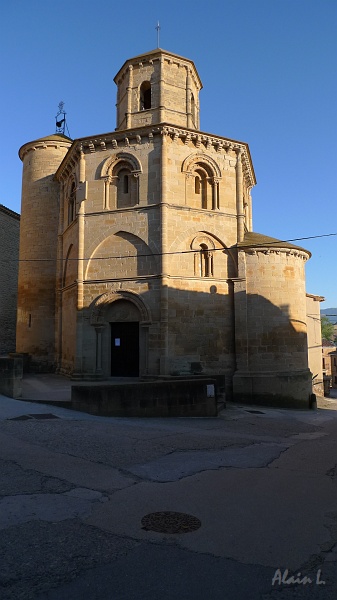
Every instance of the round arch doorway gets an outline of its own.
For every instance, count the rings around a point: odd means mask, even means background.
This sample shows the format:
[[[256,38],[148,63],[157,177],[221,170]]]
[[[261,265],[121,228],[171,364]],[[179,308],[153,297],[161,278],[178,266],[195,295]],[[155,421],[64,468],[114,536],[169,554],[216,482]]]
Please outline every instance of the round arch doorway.
[[[111,368],[110,373],[112,377],[139,377],[140,371],[140,324],[141,316],[139,310],[132,302],[123,299],[115,301],[108,306],[105,317],[110,325],[110,362]]]
[[[111,377],[139,377],[139,360],[140,356],[139,347],[139,322],[128,321],[126,322],[110,322],[111,334]]]

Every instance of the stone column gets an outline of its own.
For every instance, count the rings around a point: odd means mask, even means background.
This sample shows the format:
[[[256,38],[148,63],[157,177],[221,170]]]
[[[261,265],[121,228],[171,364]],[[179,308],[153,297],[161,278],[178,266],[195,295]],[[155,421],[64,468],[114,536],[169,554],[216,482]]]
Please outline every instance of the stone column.
[[[65,264],[63,260],[63,244],[64,210],[64,183],[63,180],[60,184],[60,212],[58,236],[57,263],[57,283],[56,306],[56,323],[55,321],[56,333],[55,337],[56,341],[55,347],[56,349],[56,370],[59,371],[61,367],[62,357],[62,298],[63,276]]]
[[[249,207],[249,231],[253,231],[252,213],[252,202],[251,189],[250,187],[248,191],[249,197],[248,203]]]
[[[244,237],[244,217],[243,194],[243,177],[242,162],[241,158],[242,154],[242,150],[241,148],[237,150],[236,178],[236,197],[237,219],[237,241],[239,242],[243,241]]]
[[[84,206],[84,199],[80,205],[78,216],[78,261],[77,284],[78,288],[77,303],[77,309],[82,311],[83,307],[83,284],[84,262],[84,213],[85,215]]]
[[[215,210],[219,210],[219,181],[217,178],[213,178],[212,183],[212,209]]]
[[[83,364],[83,337],[84,317],[83,313],[84,301],[84,282],[83,284],[84,262],[84,200],[81,201],[78,216],[78,257],[77,280],[77,308],[76,331],[76,345],[75,366],[73,376],[74,379],[82,376]]]
[[[162,244],[161,249],[162,253],[161,260],[161,346],[160,369],[160,374],[164,375],[168,373],[168,355],[169,351],[168,346],[168,277],[169,270],[168,259],[168,218],[167,195],[167,135],[166,131],[162,131],[162,144],[161,167],[161,232]]]
[[[190,70],[191,69],[187,68],[186,87],[186,105],[187,121],[187,125],[188,129],[193,127],[192,122],[192,117],[191,96],[192,92],[191,87],[191,77]]]
[[[110,185],[112,180],[111,176],[108,176],[104,178],[104,210],[110,210]]]
[[[159,122],[162,123],[165,121],[165,111],[163,103],[163,78],[164,64],[164,60],[162,56],[160,58],[160,64],[159,83],[158,81],[159,89]]]
[[[102,362],[102,333],[104,326],[105,325],[95,325],[96,339],[96,361],[95,372],[97,376],[102,375],[103,371]]]
[[[129,77],[127,89],[127,103],[126,124],[126,129],[130,128],[131,126],[131,122],[132,100],[132,96],[133,74],[133,66],[129,64]]]
[[[81,146],[80,160],[79,163],[79,182],[81,183],[85,182],[85,156]]]
[[[133,172],[133,175],[135,179],[136,185],[136,197],[135,202],[137,206],[140,202],[139,191],[139,177],[140,173],[138,172]]]

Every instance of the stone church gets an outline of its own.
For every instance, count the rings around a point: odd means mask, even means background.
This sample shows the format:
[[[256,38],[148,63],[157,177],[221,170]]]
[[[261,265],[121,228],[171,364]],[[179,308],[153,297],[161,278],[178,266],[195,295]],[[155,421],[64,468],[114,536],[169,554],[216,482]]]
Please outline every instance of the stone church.
[[[253,232],[251,191],[256,182],[248,144],[201,131],[199,123],[199,92],[203,86],[193,61],[159,48],[126,61],[115,76],[117,91],[117,122],[115,131],[73,140],[59,133],[26,143],[18,152],[23,164],[23,174],[17,328],[17,353],[28,353],[36,370],[53,370],[80,379],[105,379],[110,377],[217,376],[224,378],[227,396],[241,401],[306,406],[311,392],[311,375],[308,367],[306,317],[305,263],[311,254],[302,248]]]

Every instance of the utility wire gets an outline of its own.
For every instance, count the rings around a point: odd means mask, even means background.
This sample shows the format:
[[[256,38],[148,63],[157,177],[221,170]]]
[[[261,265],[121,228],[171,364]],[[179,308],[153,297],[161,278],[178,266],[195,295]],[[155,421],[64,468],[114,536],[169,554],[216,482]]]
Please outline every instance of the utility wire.
[[[133,258],[150,257],[176,255],[199,253],[203,249],[189,249],[191,250],[167,252],[164,253],[160,252],[155,253],[151,252],[147,254],[119,255],[115,255],[103,257],[66,258],[58,259],[43,258],[31,259],[4,259],[0,258],[0,263],[17,262],[60,262],[72,261],[103,260],[122,259]],[[236,245],[224,248],[219,248],[205,249],[205,252],[209,251],[214,252],[219,251],[224,252],[239,249],[251,249],[265,247],[279,247],[286,243],[328,237],[337,236],[337,232],[333,233],[298,238],[294,238],[286,240],[279,240],[268,242],[262,242],[258,244],[254,244],[244,245],[245,244]]]

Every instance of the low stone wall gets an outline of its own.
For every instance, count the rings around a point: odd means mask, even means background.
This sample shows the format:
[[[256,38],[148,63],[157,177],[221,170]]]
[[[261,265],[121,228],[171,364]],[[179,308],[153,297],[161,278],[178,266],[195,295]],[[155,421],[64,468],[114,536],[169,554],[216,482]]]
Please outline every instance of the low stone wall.
[[[0,394],[13,398],[17,398],[21,397],[22,393],[22,388],[23,366],[22,359],[18,358],[0,357]]]
[[[302,371],[285,373],[275,372],[245,373],[235,373],[233,381],[234,385],[234,401],[247,404],[253,404],[274,407],[286,408],[307,409],[311,407],[312,399],[312,383],[310,370],[308,369]]]
[[[217,417],[216,381],[212,379],[195,379],[191,380],[162,380],[129,383],[109,384],[84,384],[72,386],[71,394],[72,408],[81,411],[96,415],[106,416],[135,417]]]

